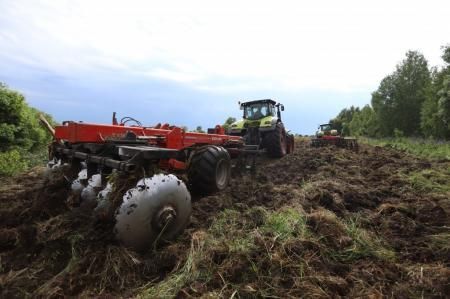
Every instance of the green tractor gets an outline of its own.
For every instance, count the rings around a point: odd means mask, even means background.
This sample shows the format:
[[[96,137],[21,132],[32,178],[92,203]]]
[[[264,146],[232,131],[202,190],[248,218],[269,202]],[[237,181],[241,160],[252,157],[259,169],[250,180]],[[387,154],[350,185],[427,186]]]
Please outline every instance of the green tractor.
[[[294,136],[287,132],[281,119],[281,111],[284,111],[284,106],[270,99],[262,99],[264,100],[249,101],[243,103],[239,102],[240,108],[243,112],[243,119],[239,121],[232,123],[228,130],[228,134],[244,137],[246,145],[250,145],[254,146],[258,149],[265,149],[269,156],[279,158],[294,151]]]

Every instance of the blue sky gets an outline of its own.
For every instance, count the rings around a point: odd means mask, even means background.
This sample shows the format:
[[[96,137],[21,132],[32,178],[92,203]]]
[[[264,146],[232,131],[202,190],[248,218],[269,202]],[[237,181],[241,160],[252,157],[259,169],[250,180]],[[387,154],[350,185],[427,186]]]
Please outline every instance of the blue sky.
[[[125,2],[103,1],[44,1],[0,0],[0,81],[24,93],[31,105],[51,114],[58,120],[80,120],[92,122],[109,122],[113,111],[119,112],[119,116],[132,116],[149,125],[159,122],[166,122],[195,128],[198,124],[205,128],[222,122],[229,116],[240,117],[237,101],[249,99],[273,98],[285,104],[284,121],[292,131],[299,133],[312,133],[318,124],[328,120],[345,107],[370,103],[370,95],[384,76],[391,72],[407,50],[414,49],[421,51],[432,65],[440,64],[441,46],[448,42],[450,6],[444,1],[423,2],[405,1],[380,1],[368,4],[361,1],[228,1],[219,3],[212,1],[129,1]]]

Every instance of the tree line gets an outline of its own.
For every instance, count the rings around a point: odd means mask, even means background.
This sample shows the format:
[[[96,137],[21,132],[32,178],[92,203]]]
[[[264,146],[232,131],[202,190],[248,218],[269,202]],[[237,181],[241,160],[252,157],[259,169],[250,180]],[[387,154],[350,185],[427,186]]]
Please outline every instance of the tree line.
[[[430,68],[424,55],[416,51],[408,51],[405,58],[396,66],[394,71],[382,79],[376,91],[372,92],[371,104],[361,108],[352,106],[344,109],[334,118],[330,121],[337,130],[341,131],[343,135],[349,135],[375,137],[389,137],[412,136],[440,139],[450,139],[450,45],[442,47],[443,65]]]

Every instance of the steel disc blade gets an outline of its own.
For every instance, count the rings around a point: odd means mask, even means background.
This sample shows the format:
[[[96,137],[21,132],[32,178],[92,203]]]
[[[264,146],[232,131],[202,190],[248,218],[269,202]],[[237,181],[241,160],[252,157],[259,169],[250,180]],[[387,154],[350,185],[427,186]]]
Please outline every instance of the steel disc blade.
[[[184,183],[173,175],[168,175],[158,174],[151,178],[147,178],[139,181],[136,187],[127,191],[124,197],[123,202],[117,211],[115,228],[116,236],[125,246],[130,247],[136,250],[143,250],[151,246],[158,237],[162,240],[168,240],[173,238],[180,234],[188,222],[191,212],[191,196]],[[167,208],[172,209],[176,215],[163,229],[154,223],[158,222],[162,211]]]

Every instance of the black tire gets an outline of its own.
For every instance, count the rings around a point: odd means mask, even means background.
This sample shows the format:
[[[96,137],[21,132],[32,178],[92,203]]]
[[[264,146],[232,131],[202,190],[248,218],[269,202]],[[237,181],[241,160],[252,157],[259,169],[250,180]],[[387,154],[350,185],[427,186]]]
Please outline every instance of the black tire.
[[[230,155],[223,147],[210,145],[201,148],[194,152],[189,165],[188,174],[189,185],[190,185],[192,191],[201,194],[211,194],[223,190],[228,186],[231,173],[231,166]]]
[[[292,154],[294,151],[295,141],[294,136],[290,134],[286,134],[287,150],[287,154]]]
[[[266,149],[269,156],[275,158],[280,158],[286,155],[287,151],[287,146],[286,133],[282,125],[283,124],[278,123],[273,131],[266,133],[264,140],[264,146]]]

